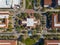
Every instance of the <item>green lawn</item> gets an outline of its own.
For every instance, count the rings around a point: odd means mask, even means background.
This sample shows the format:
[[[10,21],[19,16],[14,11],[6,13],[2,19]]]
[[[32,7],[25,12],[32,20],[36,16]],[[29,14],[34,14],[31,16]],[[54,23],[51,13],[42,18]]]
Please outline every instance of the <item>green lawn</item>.
[[[24,41],[26,45],[33,45],[36,41],[32,39],[28,38]]]
[[[32,9],[33,7],[33,0],[26,0],[26,9]],[[30,2],[31,4],[32,5],[29,4]]]

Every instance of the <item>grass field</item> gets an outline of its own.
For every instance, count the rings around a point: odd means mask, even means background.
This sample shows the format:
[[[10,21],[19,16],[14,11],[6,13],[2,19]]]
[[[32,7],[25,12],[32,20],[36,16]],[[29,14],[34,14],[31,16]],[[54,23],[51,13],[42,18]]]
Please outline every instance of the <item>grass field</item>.
[[[33,0],[26,0],[26,9],[32,9],[33,7]]]
[[[28,45],[33,45],[36,41],[32,39],[28,38],[25,40],[25,44]]]

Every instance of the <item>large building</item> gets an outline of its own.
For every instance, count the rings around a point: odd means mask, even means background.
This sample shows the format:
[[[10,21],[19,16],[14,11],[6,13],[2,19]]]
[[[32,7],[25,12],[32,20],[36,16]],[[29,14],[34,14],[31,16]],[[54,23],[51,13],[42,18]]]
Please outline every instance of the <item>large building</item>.
[[[60,40],[45,40],[44,43],[44,45],[60,45]]]
[[[60,28],[60,14],[57,14],[53,13],[52,16],[52,28]]]
[[[17,40],[0,40],[0,45],[17,45]]]
[[[9,15],[9,11],[0,11],[0,28],[7,28],[8,27],[9,19],[8,21]]]
[[[52,2],[52,0],[44,0],[44,7],[48,7],[51,6]]]
[[[0,0],[0,8],[14,8],[15,5],[20,5],[20,0]]]
[[[60,0],[44,0],[44,7],[55,7],[57,6],[55,5],[60,6]]]

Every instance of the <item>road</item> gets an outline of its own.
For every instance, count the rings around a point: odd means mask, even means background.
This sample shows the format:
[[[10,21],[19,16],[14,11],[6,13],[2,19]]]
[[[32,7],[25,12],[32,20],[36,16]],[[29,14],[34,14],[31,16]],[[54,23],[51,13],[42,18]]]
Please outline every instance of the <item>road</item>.
[[[47,10],[46,11],[46,12],[50,11],[50,12],[54,11],[52,12],[59,12],[60,10],[58,9],[54,9],[50,10],[51,9]]]

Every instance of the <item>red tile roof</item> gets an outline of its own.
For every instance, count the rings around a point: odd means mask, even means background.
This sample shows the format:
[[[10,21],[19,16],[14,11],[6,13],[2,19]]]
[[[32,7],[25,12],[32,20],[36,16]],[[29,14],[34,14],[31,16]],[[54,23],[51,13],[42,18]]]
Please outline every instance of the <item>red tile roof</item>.
[[[60,40],[45,40],[44,43],[44,45],[58,45],[59,42],[60,44]]]
[[[17,45],[17,41],[15,40],[0,40],[0,45]]]
[[[60,28],[60,26],[54,26],[54,16],[56,16],[56,22],[57,20],[56,24],[60,24],[59,20],[58,22],[59,17],[58,19],[58,14],[53,13],[52,16],[52,26],[53,30],[55,28]]]
[[[44,0],[44,5],[51,5],[52,4],[52,0]]]
[[[3,22],[7,25],[3,27],[0,28],[7,28],[8,26],[9,21],[8,18],[5,18],[5,22]],[[9,15],[11,13],[8,11],[0,11],[0,14],[4,14],[2,15],[7,14]]]

